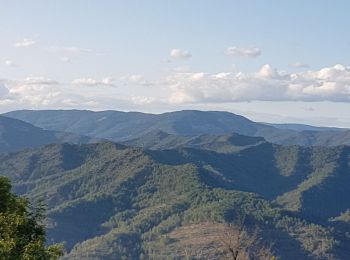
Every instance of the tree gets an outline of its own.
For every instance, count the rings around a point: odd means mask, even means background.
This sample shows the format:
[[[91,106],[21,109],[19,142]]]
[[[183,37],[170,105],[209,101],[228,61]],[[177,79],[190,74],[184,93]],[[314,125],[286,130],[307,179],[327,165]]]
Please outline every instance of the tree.
[[[50,246],[45,246],[45,229],[43,223],[43,207],[32,207],[28,200],[11,193],[11,186],[9,181],[7,178],[0,176],[0,259],[9,260],[54,260],[59,258],[63,253],[63,249],[62,245],[55,244]]]
[[[259,229],[255,228],[251,231],[246,228],[244,224],[244,217],[238,217],[236,223],[232,224],[227,224],[219,238],[222,248],[223,253],[228,259],[237,260],[249,260],[253,259],[266,260],[273,260],[277,258],[272,254],[271,250],[271,246],[268,246],[263,243],[261,238]]]

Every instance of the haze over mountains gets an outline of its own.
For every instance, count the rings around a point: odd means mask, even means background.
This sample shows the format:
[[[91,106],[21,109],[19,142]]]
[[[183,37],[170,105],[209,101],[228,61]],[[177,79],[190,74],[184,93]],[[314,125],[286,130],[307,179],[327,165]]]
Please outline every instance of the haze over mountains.
[[[296,124],[286,123],[284,124],[262,123],[268,125],[281,129],[285,129],[299,131],[340,131],[340,132],[344,131],[348,131],[350,129],[345,128],[329,127],[320,127],[302,124]]]
[[[41,146],[47,144],[67,142],[74,143],[87,143],[97,141],[98,139],[93,138],[76,134],[68,133],[69,132],[50,131],[37,127],[23,121],[18,120],[0,116],[0,152],[11,152],[28,148],[32,148]]]
[[[333,260],[350,260],[350,33],[350,1],[190,1],[186,0],[168,1],[113,0],[99,1],[40,1],[1,1],[0,80],[0,260]]]
[[[6,113],[5,116],[25,121],[29,123],[47,130],[60,131],[66,131],[87,136],[106,139],[119,142],[137,138],[155,130],[160,130],[170,134],[183,135],[192,135],[207,134],[218,135],[236,133],[243,135],[264,137],[269,142],[280,144],[292,144],[306,146],[311,146],[315,145],[324,146],[333,146],[350,144],[350,130],[345,129],[321,128],[300,125],[297,128],[295,124],[274,127],[275,126],[254,122],[244,117],[227,112],[186,110],[161,114],[150,114],[135,112],[105,111],[97,112],[82,110],[44,110],[40,111],[30,110],[23,110]],[[302,128],[312,130],[300,131]]]
[[[11,179],[15,191],[35,202],[42,200],[48,205],[48,242],[64,242],[67,252],[64,259],[182,259],[188,251],[194,257],[199,250],[211,259],[221,259],[219,238],[225,223],[231,222],[240,214],[245,216],[249,228],[260,227],[262,240],[271,243],[274,254],[282,259],[348,259],[350,244],[350,199],[350,145],[350,135],[347,129],[320,128],[303,125],[280,125],[274,126],[251,121],[241,116],[226,112],[181,111],[157,115],[133,112],[104,111],[100,112],[69,110],[46,111],[16,111],[0,116],[1,150],[0,159],[0,173]]]

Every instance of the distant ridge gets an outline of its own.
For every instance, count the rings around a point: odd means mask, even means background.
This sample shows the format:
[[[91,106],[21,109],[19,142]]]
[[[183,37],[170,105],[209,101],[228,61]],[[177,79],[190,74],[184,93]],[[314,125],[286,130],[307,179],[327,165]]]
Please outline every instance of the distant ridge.
[[[37,127],[25,122],[15,119],[9,118],[4,116],[0,116],[0,153],[5,152],[12,152],[28,148],[33,148],[53,143],[61,143],[63,142],[78,143],[76,144],[94,142],[98,140],[98,139],[71,133],[44,130],[44,129]]]
[[[275,127],[281,129],[293,130],[298,131],[337,131],[342,132],[349,131],[350,129],[346,128],[332,127],[322,127],[309,125],[292,123],[285,123],[281,124],[273,123],[262,123],[264,124]]]
[[[44,129],[56,131],[65,131],[97,138],[101,138],[119,142],[135,139],[145,135],[150,132],[159,130],[173,135],[190,136],[203,134],[216,135],[229,134],[234,132],[242,135],[263,137],[270,142],[280,144],[311,146],[327,146],[350,145],[350,130],[345,129],[321,128],[303,125],[288,124],[280,125],[270,125],[263,123],[254,122],[242,116],[227,112],[215,111],[207,111],[187,110],[157,114],[150,114],[138,112],[103,111],[97,112],[85,110],[20,110],[7,113],[5,115],[12,118],[22,120]]]

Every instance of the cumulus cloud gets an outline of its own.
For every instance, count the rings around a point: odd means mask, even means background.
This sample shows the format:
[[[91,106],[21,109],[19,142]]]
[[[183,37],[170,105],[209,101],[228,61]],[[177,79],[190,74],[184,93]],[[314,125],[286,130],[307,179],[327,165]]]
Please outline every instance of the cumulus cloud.
[[[98,80],[90,78],[81,78],[73,80],[72,83],[73,85],[88,86],[114,86],[114,79],[110,77],[107,77],[101,80]]]
[[[7,60],[3,63],[7,66],[10,67],[17,67],[18,65],[12,60]]]
[[[145,78],[145,77],[139,74],[134,74],[130,75],[124,76],[119,79],[123,85],[134,85],[149,86],[154,84],[154,83],[146,79]]]
[[[35,40],[24,38],[26,39],[24,39],[20,42],[15,43],[14,46],[14,47],[19,48],[29,47],[37,43],[36,42]]]
[[[253,58],[258,57],[260,54],[261,56],[261,51],[259,48],[253,47],[241,47],[231,46],[233,47],[228,47],[226,50],[226,54],[232,56],[237,56]]]
[[[46,85],[26,85],[20,84],[10,88],[10,93],[12,97],[12,99],[21,104],[27,104],[31,105],[35,107],[40,106],[45,106],[49,104],[51,104],[56,100],[60,98],[58,97],[62,94],[59,90],[55,90],[51,88]]]
[[[168,86],[171,93],[168,99],[170,103],[188,103],[233,102],[253,101],[257,100],[264,101],[321,101],[350,102],[350,67],[346,67],[342,65],[337,65],[317,71],[309,71],[297,73],[286,73],[272,68],[268,65],[264,65],[256,73],[241,73],[223,72],[214,74],[208,73],[176,73],[167,77],[165,82]]]
[[[5,84],[7,91],[4,102],[1,102],[0,106],[12,106],[27,105],[32,107],[36,107],[43,106],[53,103],[61,101],[62,94],[58,87],[59,83],[57,81],[43,77],[28,77],[22,80],[6,80]]]
[[[309,66],[310,65],[300,62],[297,62],[290,64],[290,67],[297,68],[308,68]]]
[[[68,108],[105,109],[110,109],[115,108],[116,104],[130,109],[136,104],[129,99],[120,99],[110,94],[104,95],[97,95],[96,90],[88,91],[81,91],[71,87],[69,84],[62,83],[41,77],[27,77],[29,78],[15,80],[7,79],[0,79],[0,110],[4,111],[20,109],[53,109]],[[138,103],[147,103],[146,99],[137,98]]]
[[[69,83],[64,84],[52,79],[41,77],[29,77],[19,80],[0,80],[0,107],[27,108],[60,108],[65,107],[114,108],[117,101],[125,107],[134,108],[134,106],[154,106],[158,104],[175,107],[179,105],[203,105],[225,103],[259,101],[313,101],[350,102],[350,67],[339,64],[334,66],[315,70],[292,72],[281,71],[265,64],[255,72],[248,73],[227,71],[216,73],[183,71],[178,72],[170,71],[168,75],[151,81],[145,79],[142,75],[136,74],[119,78],[114,81],[111,77],[99,80],[91,78],[82,78],[76,79]],[[74,86],[119,86],[119,88],[103,88],[100,92],[94,88],[87,88],[71,87]],[[152,84],[152,88],[141,88]]]
[[[190,52],[186,50],[176,49],[172,49],[170,52],[170,57],[175,60],[183,60],[190,59],[192,56]]]

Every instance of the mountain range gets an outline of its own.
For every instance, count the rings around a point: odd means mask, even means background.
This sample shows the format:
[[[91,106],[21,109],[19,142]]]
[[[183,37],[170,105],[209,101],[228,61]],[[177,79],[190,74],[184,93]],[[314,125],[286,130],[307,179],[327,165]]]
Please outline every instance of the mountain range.
[[[275,255],[281,259],[347,259],[350,251],[350,201],[347,196],[350,192],[350,148],[346,142],[349,131],[345,129],[321,128],[299,125],[273,126],[254,122],[240,116],[225,112],[180,111],[158,115],[109,111],[97,112],[72,110],[68,111],[14,111],[0,117],[0,173],[11,180],[15,192],[30,199],[32,203],[44,202],[47,206],[47,233],[48,243],[64,241],[67,252],[63,259],[182,259],[189,255],[194,258],[200,252],[210,259],[222,259],[220,236],[226,232],[226,225],[241,216],[245,218],[245,226],[252,230],[258,228],[260,238],[270,245]]]
[[[190,241],[187,245],[191,250],[210,248],[206,241],[199,245],[192,240],[209,234],[188,234],[188,229],[204,226],[213,237],[220,229],[217,225],[232,220],[238,211],[248,219],[248,225],[258,225],[263,232],[264,239],[274,244],[274,252],[283,259],[322,259],[330,257],[337,259],[346,259],[350,242],[348,234],[350,227],[347,217],[350,207],[350,201],[346,198],[350,191],[349,161],[350,151],[349,147],[323,148],[319,147],[311,148],[275,145],[258,138],[247,137],[244,141],[238,134],[230,137],[202,137],[201,142],[208,144],[203,148],[184,147],[165,150],[145,150],[107,142],[81,145],[67,144],[55,144],[0,156],[0,172],[11,179],[16,192],[35,201],[44,200],[47,205],[49,221],[48,241],[64,242],[68,251],[66,259],[116,259],[124,257],[135,259],[151,258],[157,255],[160,259],[185,256],[182,250],[182,239]],[[232,140],[228,144],[222,140]]]
[[[5,152],[11,152],[29,148],[39,147],[47,144],[68,142],[71,143],[87,143],[94,142],[98,141],[98,139],[71,133],[65,132],[44,130],[44,129],[37,127],[23,121],[10,118],[2,116],[0,116],[0,153]]]
[[[202,111],[188,110],[172,112],[160,114],[151,114],[136,112],[104,111],[97,112],[82,110],[43,110],[39,111],[29,110],[21,110],[6,113],[5,116],[21,120],[47,130],[56,131],[63,131],[96,138],[102,138],[117,142],[134,139],[156,130],[160,130],[170,134],[183,135],[196,135],[203,134],[220,135],[224,134],[237,133],[242,135],[263,137],[268,141],[274,143],[287,145],[291,144],[305,146],[333,146],[350,144],[350,130],[346,129],[324,128],[320,128],[303,125],[288,124],[282,125],[270,125],[263,123],[254,122],[242,116],[227,112],[217,111]]]

